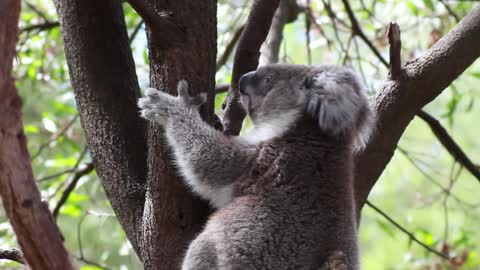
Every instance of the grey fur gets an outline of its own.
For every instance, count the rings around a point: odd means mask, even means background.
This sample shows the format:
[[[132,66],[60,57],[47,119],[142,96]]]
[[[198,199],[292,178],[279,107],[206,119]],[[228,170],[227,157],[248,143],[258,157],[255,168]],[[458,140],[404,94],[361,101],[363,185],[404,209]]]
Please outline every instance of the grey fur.
[[[204,99],[197,97],[189,98],[186,82],[179,82],[179,98],[148,88],[138,103],[143,118],[162,124],[165,128],[166,136],[180,170],[189,186],[219,209],[211,216],[203,232],[191,243],[182,266],[182,270],[291,269],[309,270],[324,267],[339,253],[348,261],[348,269],[354,270],[359,269],[356,225],[352,181],[353,164],[352,156],[357,138],[364,138],[371,130],[372,114],[366,97],[355,75],[345,68],[329,66],[268,65],[243,77],[240,82],[242,101],[255,125],[251,134],[239,137],[227,137],[212,128],[201,120],[197,108]]]

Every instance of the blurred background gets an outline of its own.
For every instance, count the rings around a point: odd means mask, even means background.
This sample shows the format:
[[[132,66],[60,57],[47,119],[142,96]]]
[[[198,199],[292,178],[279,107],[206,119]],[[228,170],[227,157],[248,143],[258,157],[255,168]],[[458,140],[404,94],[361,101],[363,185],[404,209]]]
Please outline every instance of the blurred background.
[[[82,270],[105,269],[143,269],[118,223],[94,171],[79,120],[67,70],[58,20],[52,0],[25,0],[22,4],[19,39],[14,74],[23,102],[24,123],[35,176],[42,195],[56,215],[68,249],[76,258]],[[372,192],[369,199],[373,206],[364,206],[360,231],[362,268],[370,270],[399,269],[480,269],[480,182],[448,153],[423,120],[416,118],[404,134],[390,163]],[[370,0],[350,1],[351,8],[364,35],[352,35],[352,23],[341,1],[298,1],[297,16],[283,28],[284,39],[280,47],[279,62],[301,64],[337,64],[350,66],[359,72],[370,95],[374,95],[389,72],[382,59],[389,59],[386,32],[390,21],[396,21],[400,25],[402,40],[402,60],[406,62],[419,56],[450,30],[476,5],[478,1],[398,0]],[[478,60],[424,110],[440,122],[473,162],[480,166],[480,64]],[[217,85],[221,86],[230,82],[233,56],[224,52],[246,20],[252,0],[218,0],[218,70],[216,76]],[[148,87],[149,68],[144,23],[128,4],[123,5],[141,88]],[[0,209],[0,248],[16,247],[15,236],[2,209]],[[0,261],[0,269],[23,269],[22,265],[8,261]],[[416,242],[454,257],[451,261],[446,261]],[[221,117],[221,104],[225,96],[219,86],[215,110]],[[242,131],[248,130],[252,125],[246,120]]]

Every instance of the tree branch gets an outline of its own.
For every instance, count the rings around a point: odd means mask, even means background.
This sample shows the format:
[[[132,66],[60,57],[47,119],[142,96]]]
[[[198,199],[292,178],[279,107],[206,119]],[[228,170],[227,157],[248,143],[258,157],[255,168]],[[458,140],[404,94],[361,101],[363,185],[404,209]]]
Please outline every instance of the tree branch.
[[[76,171],[71,181],[67,187],[66,187],[53,211],[53,217],[56,219],[62,206],[65,204],[68,199],[68,198],[71,193],[75,188],[78,182],[83,176],[88,174],[92,171],[93,171],[94,167],[93,163],[88,163],[84,168],[77,170]]]
[[[129,37],[129,42],[128,40],[129,45],[131,45],[141,28],[141,26],[145,23],[143,22],[145,21],[141,20],[134,29],[133,31]]]
[[[436,119],[424,111],[420,111],[417,116],[426,122],[430,127],[435,135],[453,157],[464,166],[480,181],[480,172],[473,163],[466,155],[463,151]],[[390,66],[389,64],[391,79],[395,80],[400,78],[402,72],[401,61],[401,45],[400,30],[397,23],[391,22],[389,26],[387,34],[390,47]],[[368,41],[367,43],[372,43]]]
[[[295,0],[280,0],[278,7],[272,20],[270,28],[267,36],[260,49],[259,65],[261,66],[269,64],[278,62],[278,57],[281,43],[283,39],[283,32],[284,26],[288,23],[289,15],[291,9],[296,9],[297,5]]]
[[[353,34],[358,35],[367,45],[382,63],[386,66],[388,66],[388,63],[378,50],[370,41],[363,31],[358,22],[354,14],[348,1],[349,0],[341,0],[344,4],[347,13],[350,21]]]
[[[239,39],[245,27],[245,25],[243,25],[237,29],[234,33],[234,34],[226,46],[224,51],[218,60],[216,64],[216,71],[217,71],[226,63]]]
[[[397,23],[391,22],[389,26],[387,34],[390,47],[390,64],[389,66],[392,79],[398,79],[401,73],[401,44],[400,29]]]
[[[228,91],[230,85],[228,84],[219,84],[215,86],[215,92],[216,94],[223,93]]]
[[[238,135],[242,126],[242,122],[246,114],[239,102],[237,89],[239,78],[244,74],[257,68],[260,54],[259,50],[267,35],[271,25],[273,17],[278,6],[280,0],[256,0],[253,4],[252,9],[246,23],[245,28],[241,35],[235,55],[232,75],[232,79],[228,94],[223,104],[224,110],[224,133],[228,135]]]
[[[443,0],[439,0],[439,1],[446,9],[449,14],[454,17],[455,21],[458,23],[460,20],[458,16],[447,3]]]
[[[369,192],[392,157],[397,143],[408,124],[423,107],[437,96],[470,65],[480,56],[480,6],[470,12],[459,24],[420,57],[403,66],[404,73],[403,78],[396,80],[387,79],[375,98],[374,108],[377,114],[376,128],[369,140],[365,149],[356,155],[355,188],[358,214],[368,197]]]
[[[420,111],[417,116],[427,123],[434,134],[454,159],[461,164],[480,182],[480,171],[475,165],[468,157],[466,154],[448,133],[446,129],[441,125],[439,121],[424,111]]]
[[[55,22],[47,22],[39,24],[30,25],[25,27],[20,30],[20,33],[35,31],[51,30],[50,29],[60,26],[58,21]]]
[[[434,254],[445,260],[450,260],[449,256],[438,251],[432,248],[418,239],[419,238],[416,238],[414,234],[410,232],[397,222],[394,220],[387,214],[367,200],[366,203],[368,206],[381,215],[397,228],[404,233],[409,237],[409,239],[418,244],[428,251],[429,252]]]
[[[22,254],[20,250],[16,248],[13,248],[9,249],[0,249],[0,260],[5,259],[5,260],[9,260],[17,262],[21,264],[25,264]]]
[[[186,38],[186,33],[184,27],[179,24],[173,13],[165,10],[159,11],[156,6],[152,6],[148,0],[128,0],[128,2],[132,7],[142,18],[151,30],[151,38],[153,38],[157,44],[165,47],[182,45]]]
[[[41,144],[38,148],[37,152],[36,153],[32,155],[31,159],[33,160],[37,158],[41,154],[43,150],[47,147],[53,142],[64,136],[70,129],[77,120],[79,115],[77,114],[57,133],[52,135],[46,142]]]

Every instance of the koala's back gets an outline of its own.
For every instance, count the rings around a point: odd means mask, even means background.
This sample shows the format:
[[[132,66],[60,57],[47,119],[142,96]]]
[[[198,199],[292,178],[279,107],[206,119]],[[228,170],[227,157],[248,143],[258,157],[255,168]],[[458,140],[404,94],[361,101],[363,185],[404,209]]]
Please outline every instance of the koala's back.
[[[329,142],[329,140],[343,140],[339,138],[327,138],[308,129],[299,129],[305,131],[288,134],[280,139],[274,140],[260,146],[256,164],[239,184],[233,202],[217,211],[211,218],[202,235],[210,240],[216,251],[218,269],[318,269],[329,254],[339,250],[356,259],[356,227],[353,212],[353,196],[351,188],[351,169],[348,144],[343,144],[339,141]]]

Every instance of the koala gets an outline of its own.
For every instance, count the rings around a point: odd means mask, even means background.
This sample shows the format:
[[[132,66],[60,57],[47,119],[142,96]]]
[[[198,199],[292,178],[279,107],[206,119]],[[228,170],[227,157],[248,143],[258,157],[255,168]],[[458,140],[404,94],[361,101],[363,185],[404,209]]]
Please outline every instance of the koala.
[[[205,96],[189,97],[187,83],[181,80],[178,86],[178,98],[154,89],[147,89],[144,96],[138,102],[142,117],[163,126],[168,143],[172,150],[177,165],[186,183],[195,193],[208,200],[216,210],[209,219],[204,229],[190,245],[181,266],[181,270],[247,270],[254,269],[277,270],[299,270],[338,269],[326,266],[335,264],[329,259],[342,255],[348,263],[339,269],[359,270],[356,220],[353,190],[353,155],[356,150],[364,146],[372,129],[374,117],[364,90],[355,73],[346,68],[335,66],[276,65],[263,66],[242,76],[239,82],[239,96],[243,105],[254,124],[253,130],[246,135],[229,137],[203,122],[197,109],[205,100]]]

